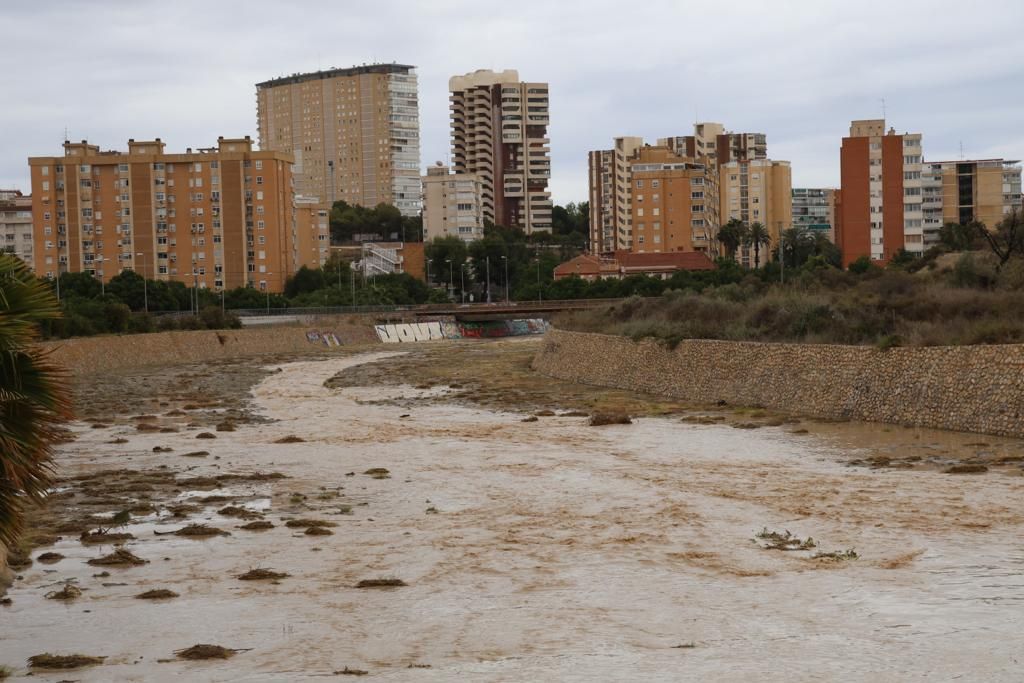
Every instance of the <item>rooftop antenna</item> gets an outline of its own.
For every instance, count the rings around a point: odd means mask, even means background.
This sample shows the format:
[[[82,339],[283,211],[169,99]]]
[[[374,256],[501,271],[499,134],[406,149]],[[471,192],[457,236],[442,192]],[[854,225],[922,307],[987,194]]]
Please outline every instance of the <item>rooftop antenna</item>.
[[[64,141],[68,141],[69,139],[69,130],[67,126],[65,126],[64,129]]]
[[[963,161],[965,157],[964,153],[964,149],[962,139],[960,142],[960,160]]]
[[[884,97],[880,99],[882,109],[883,119],[883,121],[886,117],[886,102]]]

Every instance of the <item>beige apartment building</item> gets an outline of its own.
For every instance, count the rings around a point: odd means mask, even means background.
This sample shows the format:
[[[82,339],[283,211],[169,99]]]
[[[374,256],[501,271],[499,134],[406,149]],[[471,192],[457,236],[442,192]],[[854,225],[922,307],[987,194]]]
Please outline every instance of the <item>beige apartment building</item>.
[[[748,226],[758,222],[766,227],[771,242],[767,249],[762,245],[759,252],[761,266],[769,259],[767,252],[778,246],[781,233],[793,225],[791,169],[788,161],[777,161],[766,159],[756,159],[748,161],[730,161],[719,166],[720,224],[736,218]],[[749,245],[743,245],[737,250],[736,260],[746,267],[755,267],[754,248]]]
[[[371,208],[381,203],[395,205],[404,216],[419,216],[421,207],[420,166],[420,142],[417,75],[413,66],[394,64],[373,64],[356,67],[298,74],[257,83],[259,141],[261,149],[287,153],[294,156],[296,191],[305,196],[314,196],[331,205],[336,200]]]
[[[133,270],[150,279],[182,281],[188,285],[217,289],[247,286],[281,292],[285,280],[303,264],[317,266],[312,249],[305,255],[298,253],[291,154],[253,150],[249,136],[233,139],[219,138],[216,147],[192,149],[180,154],[166,153],[162,140],[128,141],[128,152],[104,151],[84,140],[80,143],[64,142],[64,157],[30,157],[34,245],[32,266],[39,276],[53,277],[62,272],[87,272],[107,280],[125,270]]]
[[[923,175],[926,242],[932,242],[930,232],[938,230],[944,223],[967,223],[977,220],[991,229],[1012,211],[1021,209],[1021,166],[1018,160],[986,159],[952,161],[926,162],[922,170]]]
[[[591,253],[598,254],[632,249],[632,224],[630,160],[643,143],[642,137],[616,137],[612,149],[593,151],[588,153]]]
[[[482,199],[482,184],[478,175],[469,173],[452,174],[449,167],[439,162],[428,169],[426,175],[422,177],[423,191],[423,240],[427,241],[440,237],[454,236],[468,242],[483,238],[484,229]]]
[[[0,190],[0,250],[15,254],[24,261],[31,265],[33,261],[32,196],[24,196],[20,190]]]
[[[309,268],[322,267],[329,257],[330,247],[329,216],[330,206],[317,198],[298,195],[294,200],[294,219],[292,231],[285,250],[291,255],[292,262],[299,267],[305,265]]]
[[[449,82],[453,164],[455,174],[476,174],[480,180],[483,218],[497,224],[521,229],[528,234],[551,229],[552,202],[548,186],[550,177],[549,102],[549,84],[521,82],[516,70],[497,71],[479,70],[469,74],[452,77]]]
[[[718,225],[718,203],[713,180],[716,174],[708,166],[705,158],[699,160],[677,154],[665,146],[645,146],[637,149],[630,163],[633,242],[631,251],[638,253],[689,251],[711,252],[714,245],[712,227]]]
[[[714,122],[695,123],[693,135],[657,139],[657,145],[667,146],[680,156],[699,157],[708,157],[712,165],[719,166],[735,161],[753,161],[767,158],[767,148],[766,135],[762,133],[736,133],[726,130],[723,124]]]

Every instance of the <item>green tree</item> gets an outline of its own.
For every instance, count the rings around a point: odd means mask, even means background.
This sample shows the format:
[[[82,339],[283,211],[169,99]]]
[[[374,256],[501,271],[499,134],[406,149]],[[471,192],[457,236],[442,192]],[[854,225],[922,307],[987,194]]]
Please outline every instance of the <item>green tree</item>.
[[[59,428],[71,415],[66,375],[48,358],[48,353],[35,345],[41,324],[60,317],[60,308],[48,285],[34,278],[27,266],[18,259],[6,254],[0,254],[0,544],[10,547],[15,543],[23,521],[24,507],[27,501],[40,501],[52,483],[52,447],[57,441]]]
[[[981,223],[971,222],[966,224],[952,223],[946,223],[939,231],[940,242],[952,251],[966,251],[978,248],[981,235],[985,228]]]
[[[1013,256],[1024,253],[1024,215],[1020,210],[1015,210],[995,226],[993,230],[986,230],[982,224],[980,232],[983,238],[998,259],[996,270],[997,274],[1002,268]]]
[[[740,220],[733,218],[719,228],[716,237],[720,244],[726,248],[727,254],[730,258],[735,258],[736,252],[740,245],[744,244],[747,238],[747,227]]]
[[[316,291],[325,287],[326,283],[325,275],[322,269],[311,269],[304,265],[299,268],[293,276],[287,279],[284,292],[286,297],[293,298],[301,294]]]
[[[752,246],[754,251],[754,266],[757,270],[760,266],[760,250],[762,246],[768,248],[771,244],[771,237],[766,227],[761,222],[754,222],[748,228],[745,240],[746,244]]]

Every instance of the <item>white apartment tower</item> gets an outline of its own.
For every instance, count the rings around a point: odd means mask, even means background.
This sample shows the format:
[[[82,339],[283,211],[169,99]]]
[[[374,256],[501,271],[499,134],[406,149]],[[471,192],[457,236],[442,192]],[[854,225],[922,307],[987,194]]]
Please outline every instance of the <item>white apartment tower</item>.
[[[423,237],[424,241],[442,237],[454,236],[468,242],[483,238],[483,214],[481,198],[482,186],[479,176],[470,173],[452,174],[447,166],[438,161],[435,166],[428,168],[427,173],[422,179],[424,199],[423,212]]]
[[[515,69],[498,72],[479,70],[469,74],[452,77],[449,82],[454,174],[476,174],[480,179],[483,218],[497,224],[520,229],[528,233],[551,230],[552,203],[548,186],[550,176],[550,141],[546,134],[549,121],[549,84],[521,82]]]

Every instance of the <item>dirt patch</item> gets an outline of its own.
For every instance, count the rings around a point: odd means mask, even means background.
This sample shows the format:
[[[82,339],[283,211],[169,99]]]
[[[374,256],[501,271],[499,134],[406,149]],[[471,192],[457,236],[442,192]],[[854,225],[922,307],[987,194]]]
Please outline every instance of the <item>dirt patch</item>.
[[[101,656],[90,656],[78,654],[66,655],[55,655],[47,653],[35,655],[28,658],[29,667],[40,669],[67,670],[88,666],[103,664],[105,657]]]

